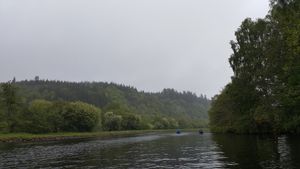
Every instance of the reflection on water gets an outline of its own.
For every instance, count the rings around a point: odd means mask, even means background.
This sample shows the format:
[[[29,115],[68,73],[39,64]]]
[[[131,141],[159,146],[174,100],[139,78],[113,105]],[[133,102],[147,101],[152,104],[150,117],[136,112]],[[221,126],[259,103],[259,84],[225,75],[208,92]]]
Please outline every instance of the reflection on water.
[[[300,149],[299,140],[300,142],[300,137],[282,136],[277,137],[273,136],[240,135],[220,134],[216,134],[211,137],[218,145],[218,146],[227,158],[225,159],[229,161],[233,161],[239,165],[236,165],[231,168],[254,169],[295,169],[299,168],[300,160],[299,155]]]
[[[215,134],[205,133],[203,136],[196,133],[184,133],[179,135],[173,134],[150,135],[126,138],[113,139],[109,140],[88,140],[82,141],[29,144],[0,144],[0,168],[140,168],[219,168],[232,169],[241,168],[258,168],[299,168],[299,159],[297,155],[300,151],[298,143],[299,138],[282,136],[278,138],[272,137],[246,136]]]

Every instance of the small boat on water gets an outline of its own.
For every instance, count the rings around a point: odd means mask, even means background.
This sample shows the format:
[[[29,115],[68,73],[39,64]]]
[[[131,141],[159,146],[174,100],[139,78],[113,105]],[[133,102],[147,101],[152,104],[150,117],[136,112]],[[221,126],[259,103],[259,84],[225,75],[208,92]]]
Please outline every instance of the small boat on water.
[[[203,130],[200,130],[198,131],[201,136],[204,132],[203,131]]]
[[[176,131],[176,134],[180,134],[181,132],[178,128]]]

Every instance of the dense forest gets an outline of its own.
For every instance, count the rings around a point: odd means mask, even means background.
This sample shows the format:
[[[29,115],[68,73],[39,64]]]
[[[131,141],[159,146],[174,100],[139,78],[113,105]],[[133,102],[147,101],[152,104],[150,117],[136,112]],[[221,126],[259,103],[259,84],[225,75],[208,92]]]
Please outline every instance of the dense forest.
[[[254,21],[248,18],[243,21],[241,26],[236,32],[236,41],[232,41],[231,45],[233,52],[229,60],[232,69],[234,73],[231,83],[226,86],[221,93],[213,98],[212,107],[209,113],[211,130],[218,132],[249,133],[300,133],[300,0],[273,0],[269,3],[271,8],[267,16],[263,19],[259,19]]]
[[[72,82],[41,80],[36,76],[34,80],[16,81],[15,79],[6,83],[1,83],[0,94],[0,132],[21,132],[40,133],[70,131],[99,131],[150,129],[194,128],[207,126],[208,122],[208,110],[210,106],[210,100],[203,95],[199,96],[190,92],[178,92],[173,89],[165,89],[161,92],[155,93],[150,93],[139,91],[133,87],[111,83],[95,82]]]

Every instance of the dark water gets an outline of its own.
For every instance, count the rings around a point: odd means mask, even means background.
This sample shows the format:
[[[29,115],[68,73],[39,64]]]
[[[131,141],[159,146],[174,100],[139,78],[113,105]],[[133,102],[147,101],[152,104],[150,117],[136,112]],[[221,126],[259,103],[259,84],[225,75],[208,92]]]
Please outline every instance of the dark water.
[[[194,133],[184,133],[179,135],[173,134],[152,135],[106,140],[81,140],[81,141],[26,144],[0,144],[0,168],[100,168],[134,168],[138,169],[147,168],[180,168],[184,169],[193,168],[221,168],[236,169],[240,168],[251,169],[279,169],[300,168],[300,138],[283,136],[277,137],[244,136],[212,134],[208,133],[201,135]]]

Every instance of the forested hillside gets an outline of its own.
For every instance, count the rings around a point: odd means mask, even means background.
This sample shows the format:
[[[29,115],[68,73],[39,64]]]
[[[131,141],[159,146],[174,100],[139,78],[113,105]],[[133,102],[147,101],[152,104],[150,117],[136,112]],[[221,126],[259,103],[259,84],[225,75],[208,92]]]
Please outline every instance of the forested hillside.
[[[37,76],[34,80],[28,80],[16,82],[15,80],[8,83],[3,83],[1,91],[2,103],[2,120],[5,119],[5,114],[17,114],[18,117],[7,120],[25,128],[32,126],[25,131],[30,131],[35,129],[34,124],[40,123],[41,129],[34,132],[43,132],[70,131],[91,130],[97,128],[101,130],[117,130],[140,129],[152,129],[185,128],[202,127],[207,125],[208,121],[208,111],[211,101],[202,95],[200,97],[190,92],[178,92],[173,89],[165,89],[161,92],[155,93],[149,93],[137,90],[136,88],[112,83],[92,82],[71,82],[40,80]],[[77,125],[86,114],[79,114],[75,112],[93,112],[81,126]],[[11,97],[8,95],[13,95],[16,104],[11,105],[5,101]],[[54,124],[56,120],[52,120],[51,124],[44,126],[45,123],[49,123],[51,118],[55,118],[63,124],[62,126]],[[2,128],[11,125],[2,121]],[[65,126],[66,121],[70,120],[71,116],[75,116],[68,122],[69,126]],[[15,110],[7,110],[10,106],[15,107]],[[65,112],[72,112],[75,113],[71,115]],[[15,130],[13,125],[10,130]],[[13,94],[5,89],[13,91]],[[34,121],[29,118],[37,118]],[[92,119],[101,119],[99,120],[90,120]],[[52,114],[56,111],[56,115]],[[46,117],[41,119],[38,117]],[[29,125],[24,124],[24,121]],[[87,124],[94,124],[90,126]]]
[[[120,109],[120,111],[128,111],[143,115],[162,115],[174,117],[178,117],[183,116],[189,118],[208,119],[207,111],[209,107],[209,100],[203,96],[198,97],[194,94],[190,92],[185,92],[181,93],[176,91],[173,89],[165,89],[159,93],[138,92],[136,88],[112,83],[92,82],[82,82],[80,83],[70,82],[35,80],[30,81],[23,81],[15,83],[19,87],[21,96],[25,98],[27,102],[29,102],[35,99],[55,100],[76,101],[82,101],[99,107],[106,111]]]
[[[226,86],[222,93],[214,98],[210,112],[210,123],[213,131],[241,133],[300,133],[300,0],[272,0],[269,14],[263,19],[259,19],[254,21],[250,19],[245,19],[240,27],[236,32],[236,41],[231,42],[233,53],[229,60],[232,69],[234,73],[231,83]]]

